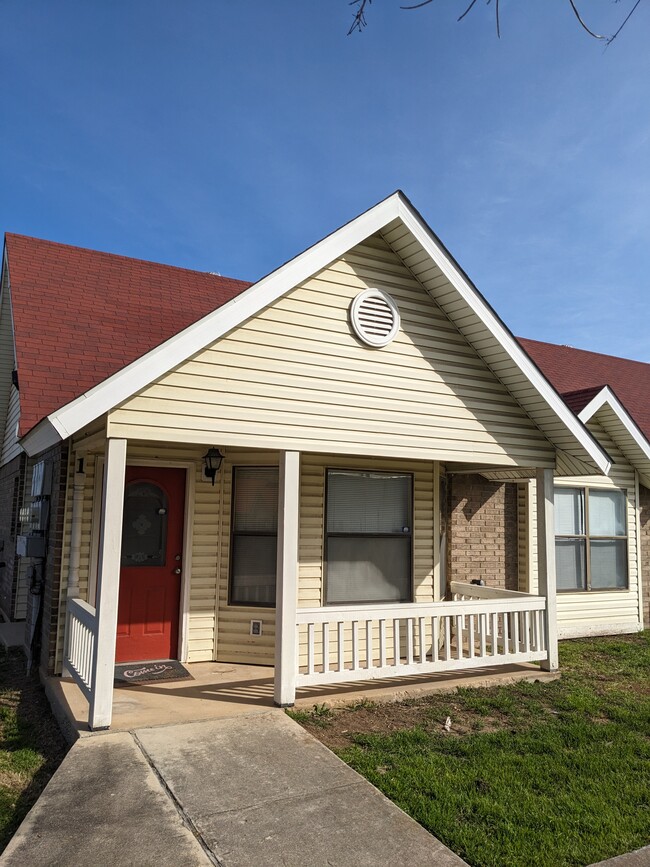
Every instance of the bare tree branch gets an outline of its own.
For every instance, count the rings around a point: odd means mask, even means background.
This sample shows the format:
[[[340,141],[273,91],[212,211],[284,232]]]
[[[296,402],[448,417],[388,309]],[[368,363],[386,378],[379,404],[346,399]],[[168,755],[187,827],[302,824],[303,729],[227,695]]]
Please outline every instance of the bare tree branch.
[[[457,20],[459,22],[469,13],[477,1],[478,0],[471,0],[470,4],[460,16]]]
[[[640,4],[641,0],[637,0],[628,14],[614,34],[609,37],[595,32],[584,21],[576,4],[576,0],[568,0],[572,10],[581,27],[593,38],[599,40],[605,40],[606,45],[610,45],[617,37],[626,25]],[[348,32],[348,36],[356,31],[361,32],[367,25],[366,10],[373,0],[350,0],[349,5],[356,7],[352,23]],[[418,2],[400,6],[404,10],[415,10],[431,4],[434,0],[418,0]],[[495,0],[495,13],[497,37],[500,38],[500,0]],[[460,21],[464,19],[476,4],[477,0],[471,0],[457,20]],[[489,6],[491,0],[485,0]]]
[[[401,6],[400,9],[410,10],[417,9],[429,4],[434,0],[423,0],[423,2],[420,2],[414,5],[405,6]]]
[[[372,0],[351,0],[349,5],[358,7],[354,15],[353,22],[347,34],[348,36],[357,30],[360,34],[367,24],[365,13],[366,6],[372,3]]]

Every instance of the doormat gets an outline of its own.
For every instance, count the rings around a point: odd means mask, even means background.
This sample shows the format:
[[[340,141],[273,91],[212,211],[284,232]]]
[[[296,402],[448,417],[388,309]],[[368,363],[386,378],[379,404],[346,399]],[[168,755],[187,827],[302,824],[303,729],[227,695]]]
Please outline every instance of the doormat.
[[[153,662],[120,664],[115,666],[114,686],[124,686],[139,685],[178,681],[194,678],[181,663],[175,660],[164,660]]]

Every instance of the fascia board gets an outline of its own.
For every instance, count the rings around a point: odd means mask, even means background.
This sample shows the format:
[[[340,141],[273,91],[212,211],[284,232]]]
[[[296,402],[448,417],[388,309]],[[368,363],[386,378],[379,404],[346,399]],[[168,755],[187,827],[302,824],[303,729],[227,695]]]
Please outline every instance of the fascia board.
[[[49,423],[64,437],[72,435],[89,423],[118,405],[270,304],[297,285],[385,226],[398,216],[399,194],[395,193],[259,281],[238,296],[171,338],[49,416]]]
[[[611,389],[606,386],[582,409],[578,416],[585,423],[591,419],[606,403],[619,419],[636,445],[650,462],[650,443]]]
[[[62,435],[52,424],[47,417],[34,427],[23,437],[18,441],[29,457],[37,455],[68,437]]]
[[[399,216],[471,309],[483,322],[508,355],[591,457],[602,472],[607,476],[613,461],[571,411],[519,345],[502,322],[476,289],[470,284],[435,238],[427,225],[408,202],[400,198]]]

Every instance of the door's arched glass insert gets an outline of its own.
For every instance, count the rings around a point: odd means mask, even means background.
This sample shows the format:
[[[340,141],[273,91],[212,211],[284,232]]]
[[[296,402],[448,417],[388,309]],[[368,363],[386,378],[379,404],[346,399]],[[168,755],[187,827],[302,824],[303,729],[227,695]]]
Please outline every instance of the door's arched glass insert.
[[[137,481],[126,485],[124,510],[121,566],[165,566],[166,553],[168,500],[165,493],[158,485],[148,482]]]

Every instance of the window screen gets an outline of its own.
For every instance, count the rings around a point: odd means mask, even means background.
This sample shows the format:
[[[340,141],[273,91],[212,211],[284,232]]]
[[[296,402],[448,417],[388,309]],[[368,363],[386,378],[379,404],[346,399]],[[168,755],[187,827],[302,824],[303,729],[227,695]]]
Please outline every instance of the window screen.
[[[411,518],[412,477],[406,474],[380,473],[340,470],[329,470],[327,474],[326,543],[327,579],[326,603],[333,604],[411,601],[411,555],[412,541]]]
[[[270,607],[275,607],[277,542],[278,468],[238,467],[233,470],[233,489],[230,604],[237,604]]]

